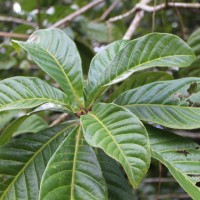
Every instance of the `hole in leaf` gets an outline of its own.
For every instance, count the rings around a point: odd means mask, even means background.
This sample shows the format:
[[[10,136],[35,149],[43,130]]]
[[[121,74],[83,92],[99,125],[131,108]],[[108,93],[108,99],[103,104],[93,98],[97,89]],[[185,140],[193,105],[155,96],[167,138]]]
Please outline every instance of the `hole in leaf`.
[[[200,180],[198,183],[197,181],[195,185],[198,187],[200,187]]]
[[[191,153],[187,152],[189,151],[183,150],[178,150],[180,151],[176,151],[176,153],[184,154],[186,156]]]
[[[200,147],[199,146],[194,149],[199,149]]]
[[[186,174],[190,177],[200,177],[200,174]]]

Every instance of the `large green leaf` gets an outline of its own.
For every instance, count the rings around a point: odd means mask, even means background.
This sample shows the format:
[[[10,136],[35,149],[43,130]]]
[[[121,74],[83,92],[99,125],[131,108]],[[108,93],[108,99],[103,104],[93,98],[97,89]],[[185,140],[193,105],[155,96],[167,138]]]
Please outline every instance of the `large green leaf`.
[[[98,81],[103,73],[105,72],[107,68],[113,60],[117,54],[128,42],[127,40],[120,40],[122,41],[117,41],[112,43],[109,45],[104,49],[95,55],[91,62],[88,74],[88,82],[89,82],[86,88],[86,90],[89,96],[87,96],[88,100],[88,103],[94,99],[92,95],[89,95],[94,86],[98,84]]]
[[[120,167],[117,162],[110,157],[105,154],[101,149],[98,149],[96,153],[97,153],[97,157],[101,167],[102,172],[107,184],[108,188],[108,194],[109,200],[131,200],[135,199],[135,197],[133,193],[133,190],[125,177],[125,175],[121,168]]]
[[[148,126],[147,129],[149,135],[151,146],[152,156],[156,159],[163,163],[169,170],[174,177],[190,196],[195,200],[199,200],[200,194],[200,146],[192,141],[187,139],[165,131]]]
[[[81,131],[81,127],[79,126],[70,133],[68,137],[64,140],[52,157],[48,164],[41,182],[40,200],[53,200],[57,199],[62,200],[72,200],[76,199],[85,200],[102,200],[107,199],[107,190],[105,182],[99,165],[95,154],[93,150],[83,139]]]
[[[200,109],[199,105],[200,101],[199,99],[200,95],[200,78],[185,78],[171,81],[164,81],[152,83],[123,93],[115,100],[116,104],[123,106],[128,109],[136,115],[140,119],[144,121],[151,122],[162,125],[167,127],[179,129],[194,129],[200,127]]]
[[[142,86],[146,84],[158,81],[167,80],[172,80],[173,78],[173,76],[165,72],[158,71],[156,72],[144,72],[136,73],[131,76],[126,80],[118,87],[117,87],[113,93],[109,98],[107,101],[111,102],[115,100],[120,94],[130,89],[136,88],[140,86]]]
[[[129,180],[135,189],[139,184],[145,175],[148,169],[150,161],[150,156],[148,136],[146,131],[144,127],[137,117],[131,113],[127,110],[114,104],[107,104],[99,103],[94,106],[91,112],[86,115],[81,116],[81,123],[83,128],[84,134],[86,140],[90,145],[95,147],[99,147],[104,150],[106,154],[117,160],[123,167],[128,176]]]
[[[199,36],[200,32],[200,28],[198,29],[191,34],[191,35],[188,39],[187,43],[190,45],[197,56],[200,56],[200,34]]]
[[[79,107],[83,107],[84,103],[83,92],[83,80],[82,75],[81,60],[79,54],[75,45],[73,41],[62,31],[58,29],[47,29],[45,30],[40,30],[33,33],[30,37],[27,42],[13,41],[15,46],[19,45],[26,50],[30,54],[32,58],[39,66],[41,68],[47,73],[54,79],[56,80],[66,94],[70,95],[69,96],[70,103],[75,110]]]
[[[68,107],[68,96],[61,91],[57,89],[43,81],[37,78],[27,77],[13,77],[11,78],[5,79],[1,81],[0,82],[0,111],[16,109],[21,109],[32,108],[37,106],[48,102],[60,105],[64,105]]]
[[[25,199],[30,200],[37,200],[38,196],[41,178],[49,160],[64,138],[74,127],[74,125],[64,125],[44,130],[36,134],[31,135],[11,142],[0,148],[0,200],[12,200],[14,199],[19,200]]]
[[[90,92],[90,97],[96,98],[105,88],[105,87],[119,82],[129,77],[133,73],[137,71],[157,66],[164,67],[185,67],[190,65],[194,60],[195,56],[192,50],[186,43],[176,36],[169,34],[156,33],[152,33],[137,39],[130,42],[123,48],[117,54],[107,67],[106,69],[97,80],[95,85],[91,82],[89,82],[89,87],[92,83],[93,88]]]

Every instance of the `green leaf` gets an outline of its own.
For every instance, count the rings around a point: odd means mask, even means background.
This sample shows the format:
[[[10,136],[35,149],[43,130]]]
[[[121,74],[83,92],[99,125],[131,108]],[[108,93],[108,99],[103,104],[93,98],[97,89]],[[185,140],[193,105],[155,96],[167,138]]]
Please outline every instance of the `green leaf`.
[[[133,189],[132,189],[124,175],[124,174],[120,168],[120,167],[117,162],[108,156],[100,149],[98,149],[97,152],[97,157],[101,167],[103,175],[106,181],[108,188],[108,194],[109,200],[131,200],[135,199],[135,197],[133,193]]]
[[[19,200],[24,199],[33,200],[37,200],[38,196],[41,178],[49,160],[64,138],[74,127],[74,125],[69,126],[63,125],[47,129],[42,131],[37,134],[33,134],[29,136],[16,140],[0,148],[0,199],[5,200],[12,200],[14,199]]]
[[[14,110],[15,111],[5,111],[0,113],[0,120],[1,118],[0,125],[0,129],[4,128],[5,125],[10,121],[11,121],[11,119],[15,117],[18,111]]]
[[[26,120],[34,114],[35,114],[42,111],[46,110],[59,112],[64,111],[69,111],[70,114],[70,111],[65,108],[64,108],[61,106],[50,103],[46,103],[38,107],[31,112],[30,112],[25,115],[18,118],[11,123],[10,124],[2,133],[0,136],[0,146],[1,146],[9,142],[12,136],[24,121]]]
[[[200,78],[184,78],[180,79],[171,81],[164,81],[152,83],[123,93],[114,101],[117,104],[123,106],[128,109],[136,115],[140,119],[147,122],[151,122],[162,125],[167,127],[179,129],[194,129],[200,127],[199,119],[200,121],[200,109],[199,105],[200,101],[199,99],[200,95]]]
[[[21,123],[14,133],[14,136],[25,133],[36,133],[47,128],[48,128],[48,124],[43,118],[38,115],[32,115]]]
[[[1,146],[9,142],[12,136],[20,126],[25,120],[29,120],[27,119],[32,116],[32,115],[45,110],[52,110],[57,112],[64,111],[62,110],[66,111],[66,107],[65,109],[62,109],[62,106],[56,105],[51,103],[48,103],[41,105],[31,112],[30,112],[25,115],[18,118],[11,123],[10,124],[2,133],[0,136],[0,146]]]
[[[90,97],[93,97],[93,100],[98,97],[107,86],[120,82],[129,77],[133,73],[137,71],[157,66],[164,67],[185,67],[190,65],[194,60],[195,56],[192,50],[186,43],[176,36],[170,34],[156,33],[152,33],[137,39],[130,42],[123,48],[117,54],[107,67],[105,71],[100,76],[96,81],[95,85],[89,81],[89,88],[92,88],[90,85],[94,85],[93,86],[93,90],[90,91]],[[89,102],[90,104],[93,102]]]
[[[117,41],[112,43],[109,45],[104,49],[95,55],[91,62],[89,71],[88,75],[88,79],[89,83],[88,87],[92,87],[88,90],[92,89],[93,85],[97,84],[97,83],[101,76],[106,70],[117,54],[128,42],[127,40],[120,40],[122,41]]]
[[[200,55],[200,35],[199,37],[200,32],[200,28],[198,29],[192,33],[188,39],[187,44],[188,42],[189,46],[191,46],[196,55]]]
[[[147,126],[147,130],[149,134],[151,146],[152,156],[153,157],[161,162],[166,166],[177,181],[194,200],[198,200],[200,196],[200,146],[192,141],[188,139],[176,135],[166,131]]]
[[[91,112],[86,115],[81,116],[81,123],[83,128],[84,136],[86,140],[90,145],[95,147],[99,147],[104,150],[106,154],[118,161],[123,167],[128,176],[129,181],[130,181],[134,188],[137,188],[139,184],[145,175],[148,169],[150,161],[150,156],[148,136],[146,131],[144,127],[137,117],[131,113],[127,110],[114,104],[107,104],[99,103],[94,106]]]
[[[107,199],[107,190],[105,182],[102,175],[101,170],[99,165],[95,154],[93,150],[84,140],[82,136],[81,130],[79,126],[70,133],[69,135],[62,143],[54,154],[49,162],[42,179],[41,186],[40,195],[39,200],[53,200],[57,199],[62,200],[86,199],[91,200],[96,199],[100,200]]]
[[[92,59],[93,59],[95,53],[94,52],[94,51],[91,46],[90,43],[77,38],[76,39],[76,44],[81,57],[82,62],[82,66],[83,72],[86,76],[88,73],[89,67]]]
[[[197,57],[195,61],[189,66],[191,67],[180,69],[178,73],[179,75],[179,77],[189,77],[187,76],[194,77],[200,77],[200,28],[198,29],[192,33],[190,37],[189,37],[187,42],[190,46],[194,52]]]
[[[14,133],[24,120],[25,120],[29,117],[31,116],[28,114],[26,115],[25,115],[21,117],[20,117],[12,122],[3,132],[0,136],[0,146],[1,146],[9,142],[11,138]]]
[[[55,79],[66,94],[69,95],[70,104],[75,110],[79,107],[84,107],[83,86],[83,80],[82,75],[81,60],[79,54],[75,45],[73,41],[62,31],[58,29],[47,29],[45,30],[40,30],[33,33],[30,37],[27,42],[13,41],[15,46],[19,45],[27,51],[35,62],[37,63],[39,67],[47,73],[54,79]]]
[[[130,89],[136,88],[140,86],[142,86],[146,84],[158,81],[167,80],[172,80],[173,78],[173,76],[165,72],[161,72],[157,71],[159,72],[142,72],[134,74],[131,76],[126,80],[117,88],[115,89],[113,93],[109,98],[107,101],[111,102],[115,100],[120,94]]]
[[[37,78],[27,77],[14,77],[6,79],[0,81],[0,111],[16,109],[23,109],[32,108],[37,106],[48,102],[51,103],[68,106],[68,96],[61,91],[57,89],[43,81]]]

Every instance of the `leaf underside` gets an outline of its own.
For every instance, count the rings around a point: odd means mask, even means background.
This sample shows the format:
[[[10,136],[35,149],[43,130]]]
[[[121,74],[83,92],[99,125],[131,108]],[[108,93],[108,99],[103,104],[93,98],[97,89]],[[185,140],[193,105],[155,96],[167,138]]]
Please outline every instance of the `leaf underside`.
[[[101,167],[101,169],[107,185],[108,187],[108,194],[109,200],[134,200],[135,198],[134,193],[133,195],[133,190],[127,180],[124,173],[118,164],[115,160],[108,156],[100,149],[96,150],[97,157]]]
[[[47,102],[65,106],[69,105],[68,104],[68,96],[61,91],[57,89],[43,81],[38,78],[28,77],[14,77],[6,79],[0,81],[0,111],[16,109],[23,109],[32,108],[42,104],[47,103]]]

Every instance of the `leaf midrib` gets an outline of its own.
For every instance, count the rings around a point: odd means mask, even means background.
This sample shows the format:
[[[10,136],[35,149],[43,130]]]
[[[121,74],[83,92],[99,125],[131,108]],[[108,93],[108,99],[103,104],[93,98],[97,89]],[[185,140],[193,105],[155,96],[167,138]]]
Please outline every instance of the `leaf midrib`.
[[[102,86],[107,86],[113,82],[111,81],[113,81],[124,74],[126,74],[128,70],[129,71],[134,70],[134,68],[142,67],[142,66],[150,63],[153,62],[157,61],[161,59],[164,59],[177,56],[180,57],[184,56],[183,57],[187,56],[190,57],[194,57],[194,55],[169,55],[171,56],[166,56],[154,59],[149,61],[148,59],[148,61],[141,64],[140,62],[139,64],[132,67],[128,69],[126,69],[126,71],[117,76],[112,79],[114,80],[109,80],[109,83],[101,85]],[[138,69],[135,71],[141,70],[143,69]],[[105,72],[103,75],[105,76]],[[145,67],[144,68],[145,70]]]
[[[13,180],[6,189],[1,197],[2,200],[4,196],[5,198],[5,196],[10,188],[21,175],[32,161],[33,161],[38,154],[41,153],[42,150],[57,137],[61,134],[67,129],[73,126],[75,124],[73,124],[68,127],[66,127],[62,130],[56,134],[55,135],[55,136],[51,138],[51,139],[37,150],[30,159],[19,172],[15,177]]]
[[[126,107],[137,107],[142,106],[140,107],[145,106],[150,106],[165,107],[171,107],[175,108],[173,107],[177,108],[192,109],[199,109],[200,111],[200,107],[193,107],[185,106],[173,105],[159,104],[154,104],[156,103],[152,104],[148,103],[147,104],[143,103],[134,104],[136,103],[132,104],[125,104],[121,106]]]
[[[135,182],[136,182],[134,178],[133,173],[131,167],[131,166],[127,160],[126,157],[123,152],[121,148],[113,136],[110,131],[104,124],[100,119],[99,121],[99,118],[95,115],[91,113],[87,114],[90,115],[95,119],[96,119],[97,123],[98,121],[100,125],[105,129],[112,139],[120,151],[124,158],[126,162],[129,167],[131,174],[132,178],[134,181]],[[134,183],[133,183],[134,185],[136,184]],[[114,159],[116,160],[115,157]]]
[[[65,103],[54,99],[43,98],[35,97],[37,98],[33,97],[35,98],[28,98],[24,99],[11,102],[12,103],[5,104],[2,106],[0,106],[0,110],[6,106],[7,106],[17,103],[29,101],[40,100],[44,100],[48,102],[52,102],[50,103],[54,102],[59,104],[67,106],[66,105]]]
[[[69,199],[74,200],[74,196],[75,182],[75,176],[76,168],[77,160],[77,156],[79,148],[79,143],[81,134],[80,133],[80,125],[77,132],[77,135],[75,137],[75,149],[73,163],[72,173],[71,186],[71,198]]]
[[[71,82],[68,77],[64,70],[64,68],[59,62],[55,56],[49,51],[40,45],[37,45],[42,49],[53,58],[53,61],[54,59],[57,65],[58,65],[60,69],[63,73],[68,83],[75,98],[80,108],[84,107],[83,106],[79,99],[79,98],[71,83]]]

